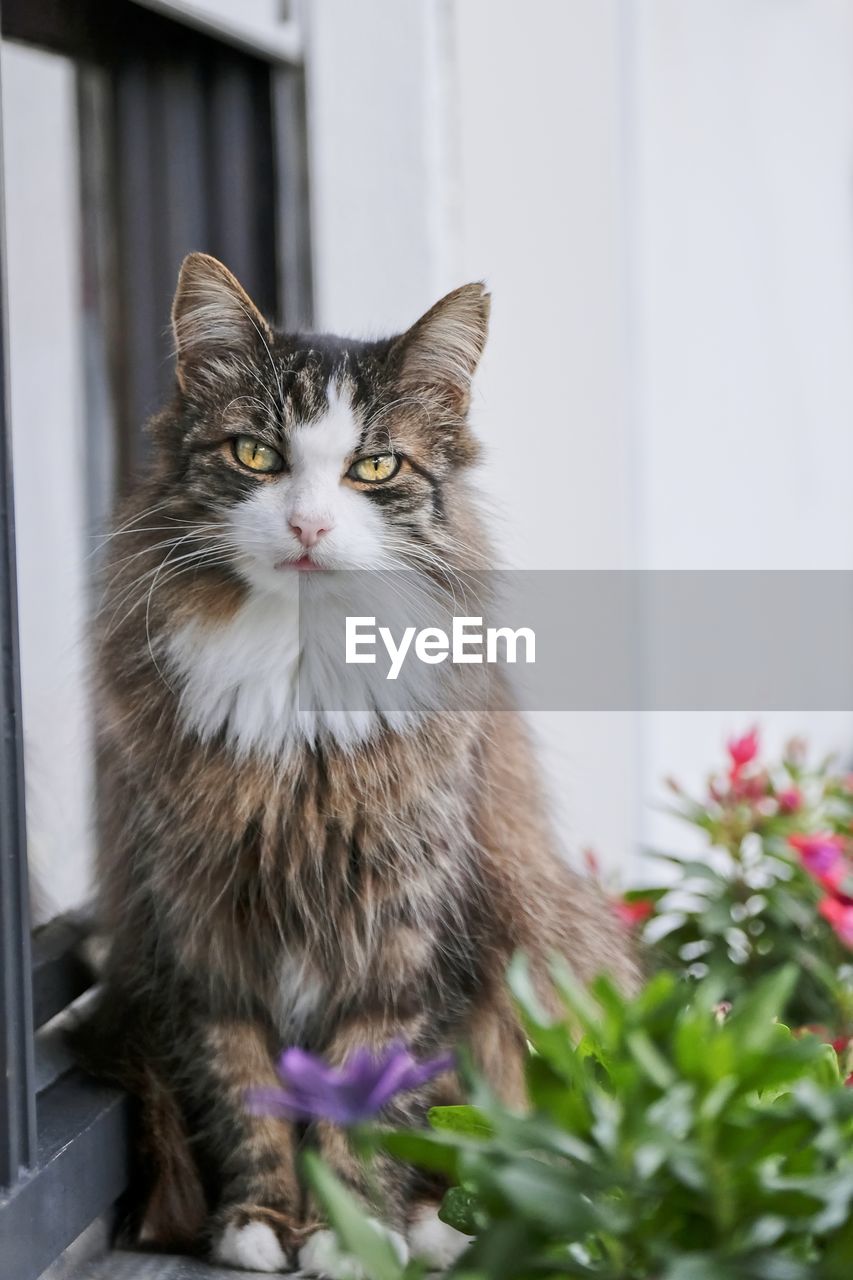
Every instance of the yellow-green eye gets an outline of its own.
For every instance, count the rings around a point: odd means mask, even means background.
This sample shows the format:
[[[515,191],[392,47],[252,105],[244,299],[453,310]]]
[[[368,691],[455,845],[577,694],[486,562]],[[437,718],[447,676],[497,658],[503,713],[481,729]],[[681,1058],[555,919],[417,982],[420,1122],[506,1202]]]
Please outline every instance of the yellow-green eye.
[[[284,465],[283,457],[273,448],[253,438],[245,436],[240,436],[233,441],[233,453],[238,462],[247,468],[256,472],[265,473],[273,473],[281,471]]]
[[[397,473],[401,462],[394,454],[386,453],[359,459],[353,463],[349,470],[348,474],[351,478],[365,482],[372,483],[381,482],[389,479]]]

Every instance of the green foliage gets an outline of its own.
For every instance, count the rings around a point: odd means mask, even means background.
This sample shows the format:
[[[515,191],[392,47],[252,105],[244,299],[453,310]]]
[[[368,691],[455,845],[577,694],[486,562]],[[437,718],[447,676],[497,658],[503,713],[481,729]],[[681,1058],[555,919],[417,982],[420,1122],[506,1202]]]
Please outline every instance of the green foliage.
[[[702,833],[710,846],[702,858],[684,858],[661,853],[654,855],[666,874],[660,883],[625,895],[625,903],[648,903],[652,912],[642,931],[652,965],[699,978],[710,975],[719,981],[724,999],[732,1001],[751,988],[756,979],[786,963],[795,964],[798,975],[783,1013],[792,1026],[821,1026],[829,1039],[845,1040],[853,1036],[853,954],[819,911],[828,892],[790,843],[813,833],[825,832],[845,850],[853,824],[853,778],[833,771],[830,760],[810,768],[800,743],[791,744],[780,762],[768,764],[759,759],[756,734],[730,744],[731,762],[709,777],[705,797],[694,799],[673,783],[673,813]],[[750,740],[756,755],[738,764],[737,749]]]
[[[437,1167],[424,1150],[441,1151],[441,1166],[454,1169],[457,1182],[444,1200],[443,1220],[477,1238],[453,1274],[471,1280],[521,1280],[528,1277],[595,1276],[616,1278],[798,1280],[819,1275],[827,1280],[847,1280],[853,1269],[853,1091],[843,1087],[834,1051],[812,1035],[798,1037],[774,1019],[797,981],[796,971],[788,966],[760,981],[727,1018],[718,1009],[719,986],[713,980],[690,985],[669,974],[658,974],[634,1000],[626,1000],[603,978],[590,995],[578,992],[565,972],[556,973],[567,1011],[564,1021],[547,1023],[531,998],[521,962],[513,967],[512,984],[529,1036],[528,1082],[532,1108],[525,1116],[514,1115],[477,1088],[477,1107],[433,1110],[431,1134],[397,1133],[382,1139],[396,1156]]]
[[[637,996],[625,999],[604,976],[585,991],[556,958],[552,973],[565,1015],[549,1021],[536,1002],[523,957],[512,964],[508,979],[529,1044],[526,1066],[530,1110],[521,1116],[503,1107],[470,1071],[465,1071],[470,1105],[434,1108],[426,1131],[372,1131],[370,1144],[449,1180],[441,1217],[474,1240],[453,1271],[454,1280],[526,1280],[594,1276],[617,1280],[844,1280],[853,1275],[853,1091],[843,1080],[852,1067],[853,1009],[849,936],[820,911],[827,894],[843,909],[853,908],[849,835],[853,821],[853,786],[824,767],[810,772],[794,750],[773,770],[759,763],[755,734],[729,746],[728,772],[712,777],[705,802],[677,793],[679,813],[705,833],[712,847],[705,859],[667,859],[673,881],[625,895],[616,905],[628,927],[643,928],[653,974]],[[405,1280],[422,1274],[415,1263],[404,1269],[357,1223],[359,1209],[317,1161],[309,1166],[312,1184],[343,1240],[375,1280]],[[797,836],[828,832],[842,869],[832,883],[795,849]]]

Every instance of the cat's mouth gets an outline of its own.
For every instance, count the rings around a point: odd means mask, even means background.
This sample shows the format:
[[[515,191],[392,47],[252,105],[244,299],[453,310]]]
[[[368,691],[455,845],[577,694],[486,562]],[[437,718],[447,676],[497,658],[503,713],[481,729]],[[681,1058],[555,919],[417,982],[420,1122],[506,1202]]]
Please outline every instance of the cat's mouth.
[[[295,570],[301,572],[325,571],[325,566],[316,563],[309,555],[305,555],[295,560],[284,559],[276,563],[275,568],[278,570]]]

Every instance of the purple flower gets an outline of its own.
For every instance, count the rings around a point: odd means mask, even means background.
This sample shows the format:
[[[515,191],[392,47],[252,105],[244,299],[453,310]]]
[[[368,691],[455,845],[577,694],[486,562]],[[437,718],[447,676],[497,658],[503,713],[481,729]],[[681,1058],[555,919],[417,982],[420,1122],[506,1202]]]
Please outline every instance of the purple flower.
[[[419,1064],[401,1042],[394,1042],[377,1056],[367,1049],[356,1050],[341,1067],[331,1067],[318,1056],[298,1048],[287,1049],[281,1056],[277,1070],[282,1083],[280,1088],[262,1087],[250,1090],[248,1096],[249,1110],[255,1114],[281,1115],[291,1119],[326,1119],[341,1125],[351,1125],[375,1116],[395,1094],[416,1089],[443,1072],[453,1069],[455,1057],[450,1053]]]

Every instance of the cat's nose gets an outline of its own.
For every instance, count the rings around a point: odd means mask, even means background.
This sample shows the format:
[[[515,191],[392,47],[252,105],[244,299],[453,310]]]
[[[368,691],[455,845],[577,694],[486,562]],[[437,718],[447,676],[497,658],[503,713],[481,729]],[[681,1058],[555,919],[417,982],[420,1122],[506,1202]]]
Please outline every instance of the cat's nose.
[[[329,517],[311,518],[296,514],[290,521],[290,528],[304,547],[309,548],[314,546],[322,536],[328,533],[332,527],[333,523]]]

